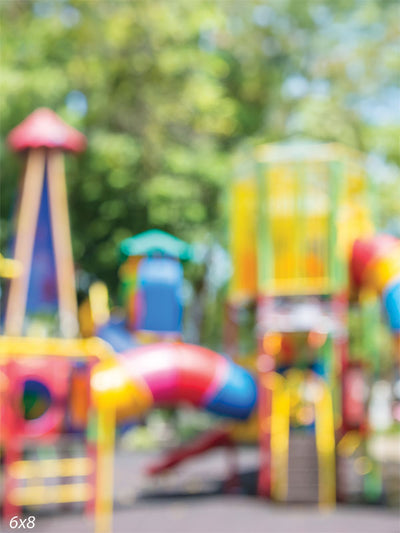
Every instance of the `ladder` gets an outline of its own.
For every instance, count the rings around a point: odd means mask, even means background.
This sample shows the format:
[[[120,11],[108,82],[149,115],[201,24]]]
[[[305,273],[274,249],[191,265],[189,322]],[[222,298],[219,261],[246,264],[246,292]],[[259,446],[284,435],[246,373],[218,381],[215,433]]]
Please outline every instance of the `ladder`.
[[[319,377],[317,393],[314,400],[315,431],[309,434],[290,431],[290,391],[286,379],[278,373],[268,372],[260,377],[260,445],[261,459],[259,485],[259,492],[264,496],[269,496],[276,501],[317,502],[321,506],[335,506],[336,499],[335,436],[332,400],[328,384]]]

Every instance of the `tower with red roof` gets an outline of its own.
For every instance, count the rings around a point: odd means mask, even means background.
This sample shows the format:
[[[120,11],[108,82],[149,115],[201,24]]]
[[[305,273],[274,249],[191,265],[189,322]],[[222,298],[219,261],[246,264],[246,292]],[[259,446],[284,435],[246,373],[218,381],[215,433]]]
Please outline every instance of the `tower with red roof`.
[[[26,162],[17,210],[16,225],[14,244],[14,257],[21,265],[21,274],[11,279],[8,294],[4,320],[4,334],[18,336],[26,332],[26,315],[35,314],[46,314],[54,315],[58,310],[59,320],[58,333],[65,337],[74,337],[78,330],[76,290],[70,231],[63,155],[65,151],[78,152],[83,151],[87,145],[85,136],[67,124],[50,109],[40,108],[27,117],[22,123],[12,130],[8,138],[9,145],[14,151],[26,153]]]

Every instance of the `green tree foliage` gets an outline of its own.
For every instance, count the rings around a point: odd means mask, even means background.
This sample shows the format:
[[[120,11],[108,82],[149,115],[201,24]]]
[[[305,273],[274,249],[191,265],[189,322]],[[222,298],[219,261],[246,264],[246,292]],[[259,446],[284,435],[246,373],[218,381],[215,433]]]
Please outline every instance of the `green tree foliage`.
[[[88,136],[88,150],[77,158],[69,156],[67,170],[74,251],[78,265],[112,283],[116,281],[117,244],[126,237],[154,226],[191,241],[211,235],[223,240],[221,205],[231,170],[232,153],[243,140],[276,141],[298,134],[328,140],[338,140],[398,164],[399,100],[398,72],[400,65],[398,33],[398,5],[396,1],[281,0],[265,2],[179,0],[107,1],[62,1],[42,2],[1,0],[1,45],[0,98],[2,183],[1,193],[2,249],[10,235],[9,217],[21,169],[18,159],[5,148],[5,135],[38,106],[48,106]],[[397,173],[393,171],[384,182],[376,179],[378,194],[385,203],[385,225],[398,215],[400,199],[395,197]]]

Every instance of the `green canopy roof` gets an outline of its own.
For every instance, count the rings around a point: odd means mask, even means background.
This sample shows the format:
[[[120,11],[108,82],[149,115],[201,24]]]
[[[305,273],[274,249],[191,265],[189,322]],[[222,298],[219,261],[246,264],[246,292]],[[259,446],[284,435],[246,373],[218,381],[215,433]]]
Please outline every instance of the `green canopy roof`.
[[[184,260],[190,260],[193,256],[193,249],[191,245],[161,230],[150,230],[123,240],[120,245],[120,250],[122,261],[128,257],[133,256],[144,256],[148,255],[159,254]]]

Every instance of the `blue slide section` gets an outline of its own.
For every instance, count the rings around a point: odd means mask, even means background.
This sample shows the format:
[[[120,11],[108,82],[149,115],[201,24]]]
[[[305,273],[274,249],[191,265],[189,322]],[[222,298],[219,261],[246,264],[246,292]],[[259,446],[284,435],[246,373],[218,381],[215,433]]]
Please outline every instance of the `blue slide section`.
[[[389,324],[391,329],[396,332],[400,332],[400,278],[389,285],[386,289],[383,295],[383,302],[388,316]]]
[[[204,407],[209,411],[219,415],[244,420],[248,418],[252,412],[257,400],[257,387],[254,379],[248,371],[241,367],[229,361],[229,371],[225,379],[225,383],[220,386],[219,390]]]
[[[119,353],[129,349],[136,348],[138,345],[132,336],[127,329],[123,321],[115,322],[111,321],[106,324],[100,328],[96,333],[96,335],[111,345],[115,352]]]

